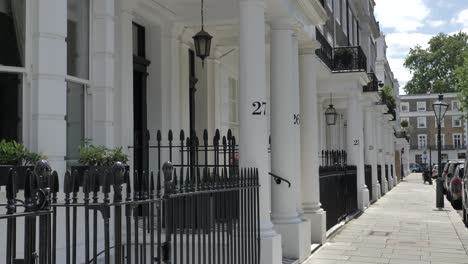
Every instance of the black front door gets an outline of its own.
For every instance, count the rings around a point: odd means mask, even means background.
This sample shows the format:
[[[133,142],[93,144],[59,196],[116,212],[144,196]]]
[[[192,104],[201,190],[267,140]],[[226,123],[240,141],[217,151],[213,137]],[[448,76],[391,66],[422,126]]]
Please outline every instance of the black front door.
[[[148,173],[149,165],[149,140],[150,140],[147,122],[147,78],[148,74],[147,69],[150,63],[145,57],[145,32],[143,27],[134,23],[133,27],[135,39],[134,40],[134,46],[133,63],[133,96],[134,130],[134,170],[136,170],[140,173],[144,171]]]

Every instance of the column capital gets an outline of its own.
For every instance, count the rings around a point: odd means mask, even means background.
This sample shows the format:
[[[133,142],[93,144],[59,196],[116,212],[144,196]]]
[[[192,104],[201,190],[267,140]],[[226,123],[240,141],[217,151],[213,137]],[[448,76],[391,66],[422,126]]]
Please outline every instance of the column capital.
[[[315,55],[315,51],[320,48],[320,43],[316,40],[308,40],[306,41],[302,41],[299,45],[299,55],[302,55],[311,54]]]

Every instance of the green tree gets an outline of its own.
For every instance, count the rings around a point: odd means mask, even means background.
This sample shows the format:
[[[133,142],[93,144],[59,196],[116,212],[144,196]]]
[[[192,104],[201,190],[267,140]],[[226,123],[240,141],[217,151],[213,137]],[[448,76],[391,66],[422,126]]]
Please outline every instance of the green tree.
[[[406,85],[404,89],[407,94],[418,94],[430,92],[433,93],[439,93],[456,92],[457,88],[457,80],[455,73],[456,68],[463,64],[463,52],[468,49],[468,34],[461,32],[453,35],[448,35],[440,33],[432,38],[429,42],[429,47],[425,49],[418,45],[411,49],[405,60],[404,66],[412,72],[413,76],[411,80]]]
[[[455,75],[457,82],[457,91],[459,92],[458,97],[459,103],[460,101],[459,108],[462,111],[467,111],[468,109],[468,50],[465,50],[463,58],[464,58],[463,64],[458,67],[455,71]]]

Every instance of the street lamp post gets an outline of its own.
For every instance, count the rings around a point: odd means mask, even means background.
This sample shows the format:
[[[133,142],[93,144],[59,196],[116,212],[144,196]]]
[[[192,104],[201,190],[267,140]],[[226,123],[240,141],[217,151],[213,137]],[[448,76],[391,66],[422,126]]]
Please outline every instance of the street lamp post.
[[[438,172],[437,184],[436,203],[436,207],[440,209],[444,208],[443,190],[442,181],[442,175],[441,152],[441,121],[444,117],[448,107],[448,104],[443,101],[443,95],[439,94],[438,101],[433,103],[433,108],[437,124],[438,133],[437,136]]]

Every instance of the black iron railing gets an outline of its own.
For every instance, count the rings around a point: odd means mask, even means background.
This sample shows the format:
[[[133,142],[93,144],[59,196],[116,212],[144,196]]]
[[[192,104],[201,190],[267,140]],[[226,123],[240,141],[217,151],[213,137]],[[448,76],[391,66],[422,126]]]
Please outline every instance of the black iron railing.
[[[322,171],[320,171],[320,200],[322,204],[322,208],[327,212],[327,221],[326,225],[328,230],[349,216],[358,211],[357,202],[357,181],[356,166],[349,166],[342,169]]]
[[[381,165],[377,165],[377,175],[378,181],[380,185],[381,189],[382,191],[383,189],[382,174],[382,167]],[[383,193],[384,195],[383,191],[381,192],[383,196]]]
[[[320,170],[324,171],[327,170],[333,170],[342,169],[347,167],[347,152],[343,150],[322,150],[320,154]]]
[[[373,185],[372,180],[372,165],[365,165],[365,183],[369,191],[369,201],[372,201],[373,194],[373,190],[372,185]]]
[[[320,48],[315,51],[317,56],[323,61],[328,68],[332,69],[333,51],[333,49],[326,39],[318,29],[316,27],[316,39],[320,44]]]
[[[179,174],[168,161],[156,172],[129,174],[121,163],[116,163],[104,173],[97,170],[85,171],[81,189],[77,179],[77,172],[64,174],[63,193],[59,193],[59,178],[57,172],[52,172],[47,163],[41,162],[34,172],[29,170],[25,181],[24,200],[18,200],[14,170],[9,171],[7,185],[7,204],[2,205],[5,210],[0,210],[0,225],[6,225],[6,248],[1,256],[7,264],[22,263],[54,264],[59,263],[114,263],[258,263],[260,258],[258,173],[256,169],[241,169],[216,167],[208,168],[185,169]]]
[[[410,145],[410,149],[413,150],[427,150],[427,151],[431,150],[435,152],[438,150],[437,145]],[[464,144],[460,144],[462,145],[442,145],[441,148],[443,150],[464,150],[468,147]]]
[[[333,55],[332,72],[350,72],[363,71],[367,71],[367,59],[361,47],[359,46],[350,46],[346,47],[335,47],[333,50]]]
[[[376,76],[374,72],[370,72],[369,74],[368,72],[368,77],[370,81],[368,84],[369,85],[364,86],[363,89],[364,92],[378,92],[379,90],[379,81]]]

